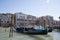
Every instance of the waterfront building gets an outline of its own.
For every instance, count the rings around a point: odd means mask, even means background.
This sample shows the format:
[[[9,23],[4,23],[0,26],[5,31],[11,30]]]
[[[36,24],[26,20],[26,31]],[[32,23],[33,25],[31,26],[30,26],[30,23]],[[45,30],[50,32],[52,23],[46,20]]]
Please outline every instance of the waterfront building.
[[[27,23],[24,22],[27,22],[26,17],[27,19],[27,15],[22,13],[23,12],[17,12],[19,13],[15,13],[15,25],[19,26],[23,26]]]
[[[28,15],[27,14],[28,25],[34,26],[36,22],[37,18],[36,16]]]
[[[54,20],[53,23],[53,27],[60,27],[60,21]]]
[[[13,14],[9,13],[1,13],[0,16],[0,26],[7,26],[12,25],[12,22],[14,18],[13,19]],[[13,23],[14,23],[14,22],[13,21]]]
[[[25,14],[21,12],[17,12],[19,13],[15,13],[15,25],[20,26],[30,26],[35,25],[35,23],[36,17],[34,16]]]
[[[54,19],[53,21],[53,16],[48,16],[50,15],[46,16],[38,17],[30,15],[25,14],[21,12],[18,12],[14,14],[8,13],[1,13],[0,16],[0,26],[7,26],[14,25],[24,27],[25,26],[29,27],[27,26],[33,26],[35,25],[40,26],[44,26],[42,27],[47,26],[48,26],[52,27],[54,22],[53,23]],[[58,22],[58,24],[59,24],[59,23]]]
[[[53,16],[41,16],[43,17],[39,17],[41,27],[42,26],[47,26],[52,27],[53,25]]]

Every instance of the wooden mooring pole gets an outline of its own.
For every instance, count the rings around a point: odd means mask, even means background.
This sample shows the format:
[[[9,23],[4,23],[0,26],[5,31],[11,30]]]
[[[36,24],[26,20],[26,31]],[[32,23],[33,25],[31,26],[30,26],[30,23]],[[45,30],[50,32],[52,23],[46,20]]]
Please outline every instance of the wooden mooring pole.
[[[13,31],[14,19],[14,15],[12,15],[11,20],[11,24],[9,25],[11,25],[9,33],[9,37],[13,37]]]
[[[10,27],[9,33],[9,37],[13,37],[13,27]]]

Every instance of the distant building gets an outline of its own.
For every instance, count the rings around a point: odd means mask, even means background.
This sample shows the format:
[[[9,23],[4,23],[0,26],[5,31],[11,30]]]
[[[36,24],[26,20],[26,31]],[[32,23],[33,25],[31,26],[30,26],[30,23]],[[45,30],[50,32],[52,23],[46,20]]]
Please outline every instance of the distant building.
[[[0,13],[0,26],[7,26],[11,25],[13,20],[13,16],[12,15],[14,14],[9,13],[5,13],[7,14],[2,13],[1,15]]]
[[[53,27],[57,26],[58,27],[59,26],[60,28],[60,21],[54,20],[53,23]]]
[[[54,25],[59,25],[60,23],[59,21],[54,21],[53,16],[48,16],[50,15],[46,16],[38,17],[38,18],[35,16],[25,14],[21,12],[18,12],[14,14],[8,13],[1,13],[0,16],[0,26],[11,26],[9,25],[13,26],[11,25],[15,26],[13,25],[24,27],[28,26],[27,27],[31,26],[30,27],[35,25],[40,26],[47,27],[45,26],[52,27]]]
[[[15,25],[20,26],[29,26],[30,24],[30,26],[35,24],[36,17],[34,16],[25,14],[21,12],[17,13],[15,13]]]
[[[53,26],[53,16],[46,16],[47,24],[48,25],[51,27]]]
[[[37,19],[37,17],[31,15],[27,15],[28,25],[34,26]]]
[[[28,16],[20,12],[19,13],[15,13],[15,25],[19,26],[23,26],[27,23],[24,22],[27,20],[24,20],[28,17],[25,16]]]
[[[45,26],[52,26],[53,24],[53,16],[41,16],[43,17],[39,17],[40,23],[40,25]]]

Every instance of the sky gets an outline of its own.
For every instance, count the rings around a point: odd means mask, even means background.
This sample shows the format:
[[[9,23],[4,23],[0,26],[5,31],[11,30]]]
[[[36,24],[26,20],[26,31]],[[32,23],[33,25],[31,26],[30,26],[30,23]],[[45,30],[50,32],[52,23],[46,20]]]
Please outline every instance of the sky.
[[[59,18],[58,18],[60,15],[60,0],[0,0],[0,13],[11,13],[22,12],[26,14],[28,14],[39,17],[49,15],[53,16],[55,20],[59,20]]]

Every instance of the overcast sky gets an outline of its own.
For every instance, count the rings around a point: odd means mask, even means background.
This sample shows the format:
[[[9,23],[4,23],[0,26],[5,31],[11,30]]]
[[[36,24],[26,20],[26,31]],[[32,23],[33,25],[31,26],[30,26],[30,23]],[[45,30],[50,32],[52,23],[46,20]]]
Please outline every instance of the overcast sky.
[[[10,12],[11,13],[20,12],[24,12],[22,13],[33,15],[38,17],[41,16],[50,15],[54,17],[54,19],[58,20],[58,18],[60,15],[60,0],[0,0],[0,13],[5,13]]]

